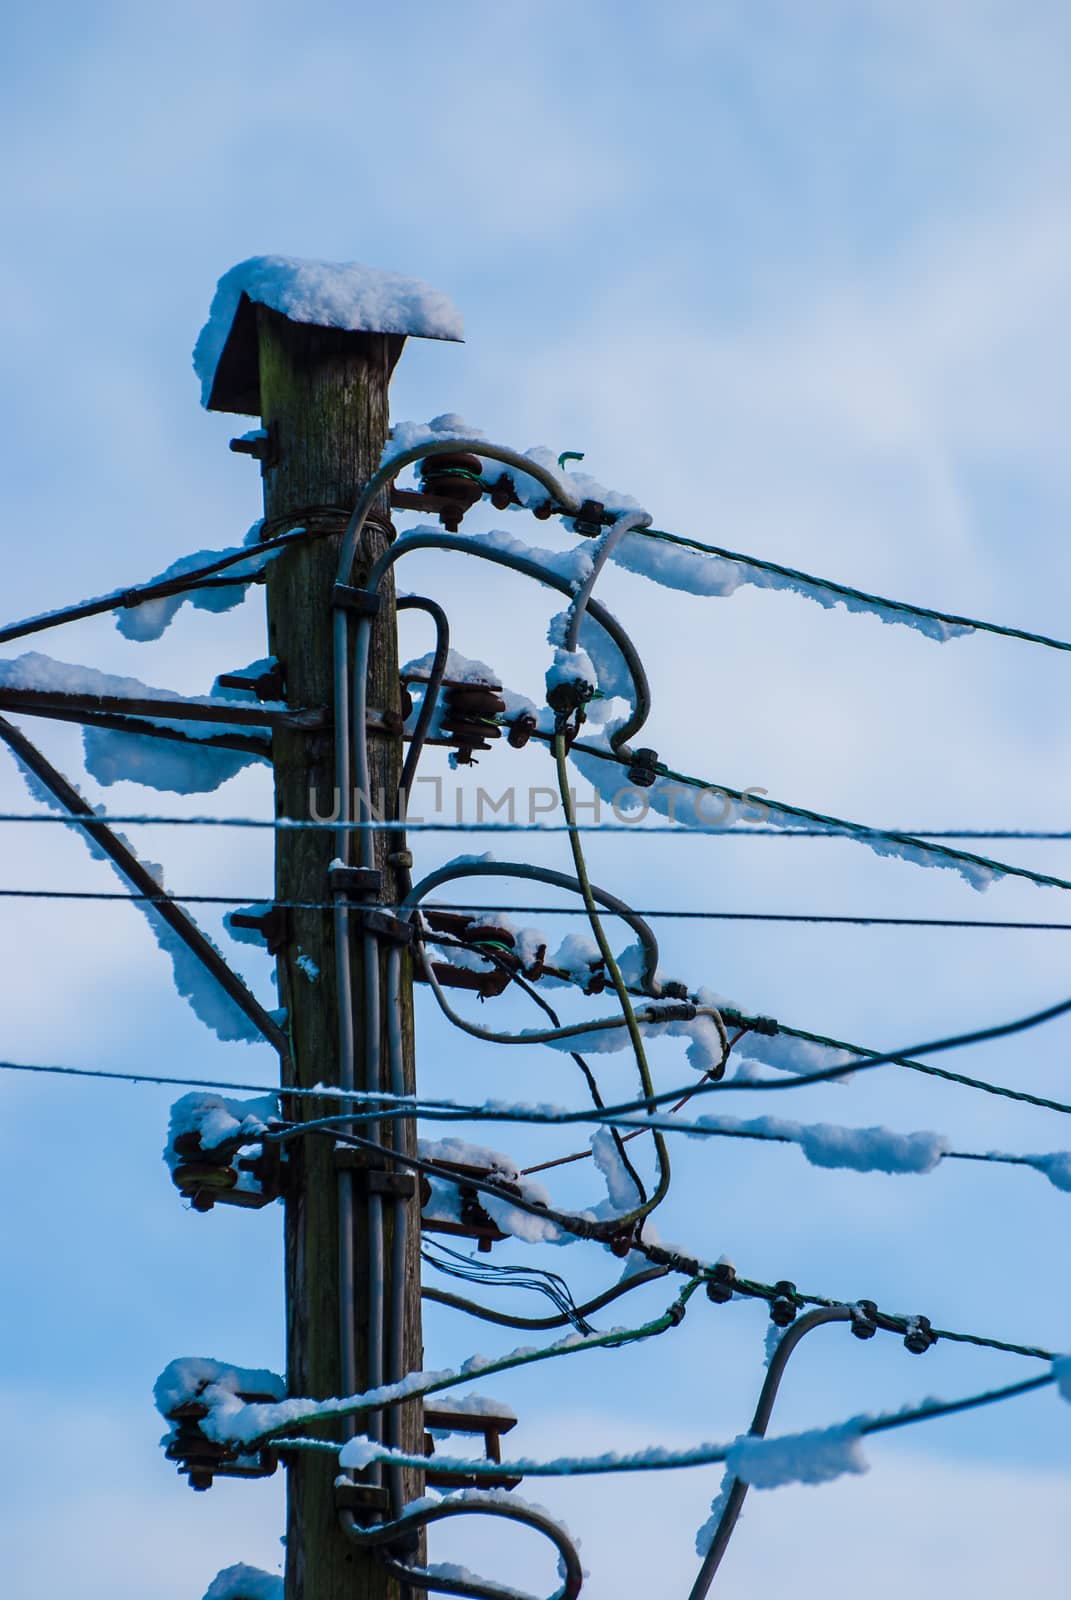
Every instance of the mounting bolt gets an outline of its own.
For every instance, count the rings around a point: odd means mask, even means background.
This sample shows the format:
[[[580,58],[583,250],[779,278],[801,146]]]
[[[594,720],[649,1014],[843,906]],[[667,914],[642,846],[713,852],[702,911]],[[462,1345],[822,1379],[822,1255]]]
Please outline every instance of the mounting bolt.
[[[229,449],[234,453],[247,455],[260,461],[262,474],[279,463],[278,432],[276,423],[272,422],[265,429],[257,430],[252,437],[244,437],[234,438],[229,441]]]

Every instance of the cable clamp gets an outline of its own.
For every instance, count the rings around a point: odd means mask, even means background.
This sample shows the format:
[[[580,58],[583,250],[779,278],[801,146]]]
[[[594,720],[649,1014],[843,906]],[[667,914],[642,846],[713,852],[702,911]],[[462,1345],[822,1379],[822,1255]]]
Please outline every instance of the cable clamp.
[[[708,1299],[717,1304],[725,1304],[733,1299],[736,1276],[735,1269],[729,1262],[721,1262],[715,1265],[712,1275],[706,1282],[706,1292]]]
[[[362,931],[373,935],[386,943],[404,947],[412,945],[415,934],[414,924],[377,909],[369,908],[361,908],[354,913],[361,927]]]
[[[353,1173],[360,1189],[366,1195],[377,1195],[404,1200],[414,1199],[417,1193],[417,1181],[414,1173],[396,1171],[389,1167],[384,1157],[375,1152],[339,1145],[334,1152],[336,1169]]]
[[[777,1327],[786,1328],[795,1320],[800,1306],[795,1284],[787,1280],[781,1280],[774,1285],[775,1296],[770,1305],[770,1318]]]
[[[629,783],[637,787],[648,788],[653,786],[657,778],[658,755],[656,751],[648,747],[641,747],[631,752],[631,762],[627,771]]]
[[[678,1000],[686,1000],[691,998],[687,984],[678,980],[667,980],[662,983],[661,988],[662,995],[667,999]]]
[[[861,1300],[851,1307],[851,1332],[858,1339],[867,1340],[875,1336],[878,1325],[878,1310],[876,1304],[869,1300]]]
[[[336,1480],[334,1488],[336,1510],[352,1512],[359,1523],[364,1524],[387,1521],[392,1513],[389,1488],[377,1485]]]
[[[573,520],[573,529],[578,535],[590,538],[597,537],[601,534],[603,525],[606,520],[606,511],[604,503],[591,499],[587,499],[582,502],[580,509]]]
[[[366,900],[379,894],[382,887],[382,875],[379,869],[338,865],[330,867],[328,873],[328,886],[332,894],[342,895],[355,900]]]
[[[378,591],[363,589],[340,583],[335,583],[332,590],[332,604],[334,608],[348,610],[360,616],[374,617],[380,612],[382,604],[382,594]]]
[[[907,1318],[907,1329],[903,1341],[907,1350],[914,1354],[923,1354],[937,1342],[938,1336],[933,1330],[928,1318],[922,1315]]]

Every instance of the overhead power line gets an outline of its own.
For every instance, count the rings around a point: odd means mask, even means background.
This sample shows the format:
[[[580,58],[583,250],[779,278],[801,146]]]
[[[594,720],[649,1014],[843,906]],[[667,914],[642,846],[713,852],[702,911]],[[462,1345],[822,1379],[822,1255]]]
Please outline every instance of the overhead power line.
[[[919,618],[1036,644],[1059,651],[1071,651],[1071,643],[1028,630],[994,623],[956,613],[944,612],[879,596],[843,583],[823,578],[767,559],[750,556],[659,529],[649,528],[636,531],[640,537],[675,545],[737,564],[772,573],[814,589],[867,605]]]
[[[1071,923],[1017,920],[887,916],[870,914],[839,914],[692,910],[673,908],[634,908],[636,915],[644,918],[704,922],[742,922],[847,926],[966,929],[1044,932],[1071,932]],[[168,893],[163,897],[113,891],[88,891],[6,887],[0,889],[0,898],[51,901],[156,903],[166,900],[173,903],[236,906],[269,902],[278,910],[332,910],[333,902],[273,900],[264,894],[226,895]],[[586,908],[579,906],[444,902],[436,901],[433,909],[460,913],[586,917]],[[393,912],[402,909],[396,905],[382,907]]]

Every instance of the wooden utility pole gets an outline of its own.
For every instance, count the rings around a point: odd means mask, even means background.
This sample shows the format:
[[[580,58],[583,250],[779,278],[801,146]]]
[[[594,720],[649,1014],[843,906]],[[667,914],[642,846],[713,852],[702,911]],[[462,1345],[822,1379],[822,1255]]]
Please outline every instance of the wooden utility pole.
[[[388,431],[388,385],[405,340],[399,335],[352,333],[292,322],[275,311],[243,301],[218,371],[211,406],[260,416],[267,436],[261,445],[266,538],[299,526],[315,533],[268,564],[269,649],[282,665],[289,706],[333,708],[332,597],[342,533],[358,496],[378,464]],[[320,1398],[343,1393],[340,1347],[338,1168],[332,1140],[312,1137],[291,1142],[286,1194],[287,1374],[290,1394]],[[333,1456],[306,1453],[289,1461],[285,1600],[398,1600],[399,1582],[340,1531],[334,1488],[338,1467]],[[291,910],[279,961],[280,1004],[287,1008],[294,1086],[339,1082],[336,959],[330,910]],[[279,729],[273,739],[276,815],[293,819],[335,816],[333,735],[327,731]],[[372,635],[369,702],[400,730],[370,735],[371,795],[397,793],[402,752],[394,586],[388,578]],[[275,896],[279,902],[326,902],[335,834],[327,829],[277,833]],[[406,1366],[417,1369],[422,1361],[419,1275],[420,1209],[418,1197],[385,1205],[387,1272],[393,1204],[410,1206],[406,1268]],[[360,1387],[367,1381],[367,1275],[358,1198],[356,1294],[347,1314],[353,1317]],[[387,496],[365,528],[349,583],[363,588],[373,562],[390,540]],[[376,837],[376,864],[382,875],[381,904],[401,899],[393,834]],[[407,954],[403,983],[406,1088],[414,1090],[411,978]],[[362,1084],[362,973],[356,939],[350,953],[358,1049],[357,1082]],[[402,1446],[420,1454],[424,1437],[420,1401],[404,1406]],[[415,1129],[397,1124],[399,1147],[415,1155]],[[338,1109],[316,1102],[295,1115],[322,1115]],[[408,1475],[407,1497],[421,1493],[420,1475]],[[339,1438],[338,1424],[321,1435]]]

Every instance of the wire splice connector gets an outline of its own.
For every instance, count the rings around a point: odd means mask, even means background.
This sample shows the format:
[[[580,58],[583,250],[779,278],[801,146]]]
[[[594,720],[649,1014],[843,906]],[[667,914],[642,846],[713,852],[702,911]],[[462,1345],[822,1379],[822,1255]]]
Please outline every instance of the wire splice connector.
[[[795,1284],[787,1280],[781,1280],[774,1285],[775,1297],[770,1304],[770,1316],[773,1323],[780,1328],[786,1328],[796,1319],[800,1305]]]
[[[923,1354],[936,1343],[938,1337],[934,1332],[928,1318],[921,1314],[908,1319],[908,1327],[903,1341],[906,1349],[913,1354]]]
[[[736,1273],[734,1267],[729,1262],[720,1262],[713,1268],[713,1274],[706,1282],[706,1293],[709,1300],[717,1304],[725,1304],[732,1300],[735,1290]]]
[[[635,786],[645,788],[652,787],[659,775],[656,770],[659,758],[656,751],[647,747],[641,747],[632,752],[627,774],[630,783]]]
[[[601,502],[591,499],[583,500],[579,511],[573,520],[574,531],[580,536],[590,538],[597,537],[601,534],[604,521],[606,520],[605,505]]]
[[[861,1300],[851,1307],[852,1317],[850,1327],[851,1333],[860,1340],[868,1340],[876,1335],[878,1311],[876,1304],[869,1300]]]

